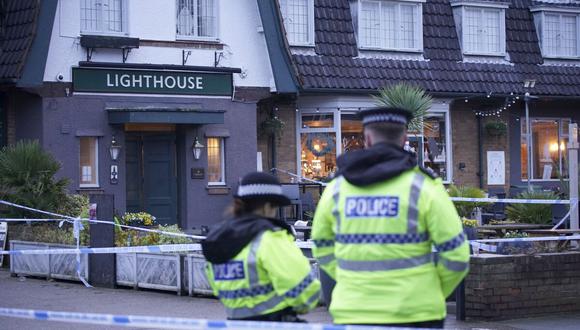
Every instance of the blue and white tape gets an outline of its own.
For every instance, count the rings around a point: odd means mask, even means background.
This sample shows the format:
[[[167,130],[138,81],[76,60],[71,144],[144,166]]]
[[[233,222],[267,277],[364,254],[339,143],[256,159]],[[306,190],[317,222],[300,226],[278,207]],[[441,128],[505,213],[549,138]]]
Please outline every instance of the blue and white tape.
[[[498,203],[521,204],[571,204],[569,200],[553,200],[531,199],[509,199],[487,198],[477,198],[455,197],[450,197],[451,200],[455,202],[468,202],[491,203]]]
[[[131,247],[116,247],[94,248],[71,248],[49,249],[36,249],[22,250],[0,251],[0,254],[5,255],[23,255],[46,254],[54,255],[58,254],[62,255],[67,254],[101,254],[124,253],[163,253],[178,252],[197,251],[201,251],[201,244],[169,244],[167,245],[135,246]]]
[[[273,330],[285,329],[292,330],[346,330],[395,329],[390,327],[337,325],[297,323],[242,321],[211,320],[169,317],[144,316],[69,312],[60,312],[41,310],[22,309],[10,308],[0,308],[0,316],[18,318],[29,319],[41,321],[55,321],[71,323],[146,328],[165,329],[217,329],[240,330],[256,329]]]

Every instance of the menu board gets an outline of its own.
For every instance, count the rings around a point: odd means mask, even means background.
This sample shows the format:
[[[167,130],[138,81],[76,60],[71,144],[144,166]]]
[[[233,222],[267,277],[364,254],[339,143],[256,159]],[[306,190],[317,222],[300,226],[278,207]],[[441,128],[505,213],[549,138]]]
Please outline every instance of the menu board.
[[[5,248],[6,241],[7,235],[7,222],[0,222],[0,251],[3,251]],[[2,266],[3,260],[3,255],[0,254],[0,267]]]

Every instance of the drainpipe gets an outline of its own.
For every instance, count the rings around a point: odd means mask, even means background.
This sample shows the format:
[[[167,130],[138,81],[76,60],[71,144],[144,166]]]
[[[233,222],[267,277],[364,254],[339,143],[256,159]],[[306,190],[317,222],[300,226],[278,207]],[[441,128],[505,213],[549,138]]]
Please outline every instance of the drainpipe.
[[[478,151],[479,155],[478,162],[478,168],[479,184],[479,188],[483,190],[483,160],[482,129],[482,120],[480,116],[477,116],[478,136]]]

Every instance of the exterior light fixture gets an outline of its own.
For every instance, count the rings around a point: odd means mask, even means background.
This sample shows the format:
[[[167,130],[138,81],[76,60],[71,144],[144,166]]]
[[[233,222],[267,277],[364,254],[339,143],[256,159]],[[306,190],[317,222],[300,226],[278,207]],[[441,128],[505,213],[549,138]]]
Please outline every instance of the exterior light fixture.
[[[113,161],[117,161],[122,147],[120,144],[118,144],[115,138],[115,136],[113,136],[112,139],[111,144],[109,149],[111,158]]]
[[[201,155],[202,150],[205,146],[199,142],[198,138],[196,136],[193,144],[192,146],[192,150],[193,154],[195,160],[199,160]]]
[[[524,81],[524,88],[534,88],[535,86],[536,80],[532,79],[527,79],[525,80]]]

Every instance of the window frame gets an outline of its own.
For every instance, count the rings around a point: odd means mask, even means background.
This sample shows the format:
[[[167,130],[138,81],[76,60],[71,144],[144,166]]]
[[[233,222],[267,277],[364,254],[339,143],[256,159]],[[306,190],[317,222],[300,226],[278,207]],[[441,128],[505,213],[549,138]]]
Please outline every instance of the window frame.
[[[285,10],[282,7],[282,1],[278,0],[279,7],[282,20],[282,24],[284,28],[286,39],[289,45],[295,47],[315,47],[315,30],[314,7],[314,0],[306,0],[308,8],[307,7],[308,19],[308,32],[307,30],[308,41],[305,43],[294,42],[290,40],[289,35],[286,28],[284,14],[283,14]],[[284,0],[287,1],[296,1],[294,0]]]
[[[562,126],[565,121],[573,122],[571,117],[530,117],[529,119],[532,124],[534,120],[549,121],[558,121],[558,144],[560,144],[563,138],[569,138],[568,133],[565,133],[565,127]],[[559,178],[553,179],[535,179],[534,176],[535,172],[535,168],[533,158],[530,167],[531,171],[531,177],[530,182],[556,182],[561,180]],[[520,117],[520,142],[527,137],[528,132],[527,131],[527,126],[525,127],[526,131],[526,135],[521,134],[524,128],[522,125],[526,119],[525,117]],[[527,182],[529,179],[523,177],[522,165],[521,160],[520,163],[520,182]],[[558,169],[561,174],[563,167],[563,158],[559,150],[559,167]],[[527,150],[533,150],[534,146],[533,135],[530,138],[530,146]],[[569,180],[569,175],[563,178],[565,180]],[[569,140],[566,145],[566,149],[568,148]],[[520,154],[520,161],[522,154]]]
[[[79,182],[79,188],[100,188],[99,173],[99,136],[83,136],[78,138],[79,144],[79,154],[78,152],[79,158],[78,164],[79,176],[78,175]],[[97,183],[91,184],[82,183],[82,170],[81,159],[80,154],[81,156],[81,151],[80,147],[82,142],[80,142],[82,138],[93,138],[95,142],[95,155],[94,153],[95,161],[95,182]]]
[[[566,10],[561,8],[559,9],[546,9],[532,10],[534,17],[534,21],[542,55],[544,58],[557,59],[573,59],[577,60],[580,59],[580,10]],[[574,56],[551,53],[545,48],[545,42],[544,42],[546,35],[545,26],[546,14],[551,15],[558,15],[559,17],[560,33],[561,31],[563,22],[562,21],[562,16],[576,16],[576,55]]]
[[[215,28],[216,36],[212,37],[199,36],[199,26],[196,27],[196,31],[197,35],[182,35],[178,33],[177,28],[179,24],[179,20],[178,5],[179,0],[175,0],[176,7],[175,14],[175,36],[176,40],[208,41],[209,42],[220,42],[220,19],[219,0],[214,0],[214,9],[216,16]],[[197,9],[199,0],[194,0],[195,2],[194,7],[196,11],[193,13],[197,13]],[[197,14],[193,16],[197,18]]]
[[[422,53],[424,48],[423,41],[423,17],[422,4],[427,0],[359,0],[357,3],[356,15],[357,15],[356,37],[357,37],[358,48],[362,50],[389,51],[403,52],[418,53]],[[414,30],[414,36],[417,47],[411,48],[404,48],[397,45],[393,47],[388,47],[382,46],[378,47],[372,46],[367,46],[362,44],[361,31],[362,7],[363,3],[379,3],[379,12],[382,13],[382,4],[387,3],[396,6],[397,15],[394,16],[398,20],[401,16],[401,5],[414,5],[418,8],[416,10],[417,12]],[[399,38],[395,38],[395,43],[399,43],[401,39]],[[399,25],[397,20],[395,22],[395,26]],[[378,22],[384,23],[381,18]],[[381,24],[379,31],[383,30]]]
[[[80,16],[79,15],[80,27],[80,34],[83,35],[111,36],[129,36],[129,21],[128,8],[129,10],[128,0],[120,0],[122,3],[122,13],[121,18],[122,30],[121,32],[113,31],[105,31],[103,30],[99,31],[83,30],[83,25],[82,20],[83,10],[81,2],[79,2]],[[99,23],[103,26],[103,21]],[[103,8],[101,4],[101,10]]]
[[[485,6],[469,4],[461,6],[461,46],[463,55],[495,56],[502,57],[506,56],[506,34],[505,11],[505,6]],[[466,24],[466,10],[479,10],[479,20],[478,28],[480,32],[483,28],[483,15],[485,11],[494,11],[499,12],[499,51],[497,52],[473,50],[466,50],[466,34],[465,36],[466,30],[465,28]],[[478,39],[480,39],[484,36],[481,32]],[[478,40],[478,45],[482,41]]]
[[[225,153],[225,139],[224,137],[214,136],[208,136],[207,135],[206,140],[213,139],[218,139],[220,148],[220,168],[222,176],[222,181],[209,181],[209,175],[207,185],[210,186],[225,186],[226,184],[226,173],[225,168],[226,170],[225,162],[226,164]],[[210,142],[206,141],[206,146],[207,144],[209,148],[209,143]],[[209,160],[209,154],[206,154],[207,158],[208,156],[208,162]],[[209,163],[208,164],[208,170],[209,168]],[[209,149],[206,150],[209,151]]]
[[[341,115],[345,113],[358,113],[361,108],[335,108],[318,109],[314,108],[300,109],[296,112],[296,126],[297,128],[295,141],[296,145],[296,161],[297,175],[304,178],[301,160],[301,134],[306,133],[335,133],[336,139],[335,145],[337,158],[343,153],[342,142]],[[452,133],[452,125],[450,111],[448,107],[443,109],[437,108],[437,104],[433,104],[432,108],[428,110],[427,115],[432,114],[444,114],[444,118],[446,123],[445,131],[446,157],[446,164],[447,178],[441,182],[445,184],[451,184],[453,180],[453,158]],[[314,113],[321,114],[333,114],[333,127],[325,128],[303,128],[302,123],[302,116]],[[423,131],[421,134],[413,134],[409,133],[409,137],[424,137]]]

